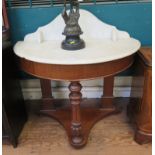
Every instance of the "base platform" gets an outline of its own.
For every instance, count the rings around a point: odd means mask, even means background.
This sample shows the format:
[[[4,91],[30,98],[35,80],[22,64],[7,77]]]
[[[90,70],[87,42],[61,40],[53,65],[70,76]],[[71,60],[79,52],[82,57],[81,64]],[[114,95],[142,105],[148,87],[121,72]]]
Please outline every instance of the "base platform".
[[[81,104],[80,106],[81,120],[81,131],[82,141],[79,143],[74,143],[72,139],[73,139],[73,137],[71,127],[72,118],[71,109],[71,105],[68,103],[66,103],[70,101],[68,100],[54,100],[55,109],[51,109],[47,107],[49,106],[45,107],[48,109],[42,109],[41,108],[40,113],[53,118],[57,120],[64,127],[66,131],[71,145],[76,148],[80,148],[86,145],[89,134],[92,127],[100,120],[107,116],[121,112],[121,108],[116,107],[114,106],[110,108],[100,108],[100,105],[101,99],[84,99]]]

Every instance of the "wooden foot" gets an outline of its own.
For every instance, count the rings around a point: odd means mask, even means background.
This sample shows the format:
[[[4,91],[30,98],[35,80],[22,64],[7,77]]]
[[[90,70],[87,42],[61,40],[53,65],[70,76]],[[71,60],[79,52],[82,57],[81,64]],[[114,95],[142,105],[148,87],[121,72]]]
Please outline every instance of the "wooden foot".
[[[135,127],[135,134],[134,139],[137,143],[143,145],[141,144],[145,144],[151,142],[152,142],[152,124],[147,121],[143,121],[140,116],[141,116],[140,109],[142,107],[138,106],[141,104],[139,104],[140,102],[139,98],[130,98],[130,102],[127,107],[127,116],[129,117],[130,123],[132,123]],[[145,112],[143,113],[142,114],[142,115],[146,115],[146,119],[148,118],[146,114],[148,114]],[[148,109],[146,108],[142,110]]]
[[[134,139],[137,143],[143,145],[141,144],[145,144],[151,142],[152,142],[152,134],[149,134],[139,130],[137,131],[136,131]]]

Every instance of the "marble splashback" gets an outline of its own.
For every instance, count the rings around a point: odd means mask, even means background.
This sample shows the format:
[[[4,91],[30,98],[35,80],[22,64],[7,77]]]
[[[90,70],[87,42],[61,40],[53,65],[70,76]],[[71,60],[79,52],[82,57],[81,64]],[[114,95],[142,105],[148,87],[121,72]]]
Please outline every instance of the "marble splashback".
[[[90,12],[86,10],[80,9],[80,15],[79,24],[81,27],[83,32],[84,32],[82,36],[81,37],[85,40],[92,38],[90,39],[108,39],[114,41],[125,38],[130,38],[130,36],[127,32],[119,30],[114,26],[103,22],[95,16]],[[25,36],[24,41],[35,41],[39,43],[46,41],[59,40],[63,40],[64,38],[64,36],[62,34],[65,24],[61,15],[60,13],[55,19],[48,24],[44,26],[38,28],[36,32],[29,34]]]

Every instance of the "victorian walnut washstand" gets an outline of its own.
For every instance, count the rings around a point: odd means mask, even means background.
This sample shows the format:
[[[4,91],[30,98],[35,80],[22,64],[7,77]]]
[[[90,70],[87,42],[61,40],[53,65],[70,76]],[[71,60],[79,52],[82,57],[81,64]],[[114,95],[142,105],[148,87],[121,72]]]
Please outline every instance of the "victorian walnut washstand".
[[[47,25],[39,28],[36,32],[28,35],[24,39],[24,40],[17,43],[14,48],[15,53],[20,59],[21,68],[26,72],[42,79],[41,81],[43,97],[42,107],[40,111],[41,113],[54,118],[60,122],[64,127],[68,135],[71,145],[76,148],[80,148],[86,144],[90,130],[97,121],[111,114],[117,113],[120,111],[113,105],[113,83],[114,75],[126,69],[133,64],[134,54],[140,47],[140,42],[132,38],[131,39],[127,32],[120,31],[115,27],[102,22],[92,14],[85,10],[80,10],[81,16],[79,22],[84,33],[81,37],[85,40],[86,47],[76,51],[67,51],[61,48],[61,42],[63,39],[62,33],[64,26],[63,20],[60,15]],[[82,95],[81,91],[82,87],[80,83],[81,80],[86,80],[93,79],[105,76],[104,83],[104,93],[100,100],[82,99]],[[70,92],[69,96],[70,104],[65,104],[68,106],[58,107],[56,101],[51,98],[51,89],[48,84],[49,80],[66,81],[70,81],[69,88]],[[47,83],[48,87],[44,87]],[[50,93],[50,96],[45,96]]]

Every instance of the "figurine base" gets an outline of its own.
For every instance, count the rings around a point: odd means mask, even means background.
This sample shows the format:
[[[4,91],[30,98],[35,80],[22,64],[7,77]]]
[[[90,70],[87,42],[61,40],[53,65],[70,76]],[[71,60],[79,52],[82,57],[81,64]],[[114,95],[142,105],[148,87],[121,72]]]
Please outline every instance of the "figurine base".
[[[66,36],[66,38],[62,43],[61,45],[62,49],[69,50],[79,50],[85,48],[85,44],[83,40],[79,38],[67,38]]]

